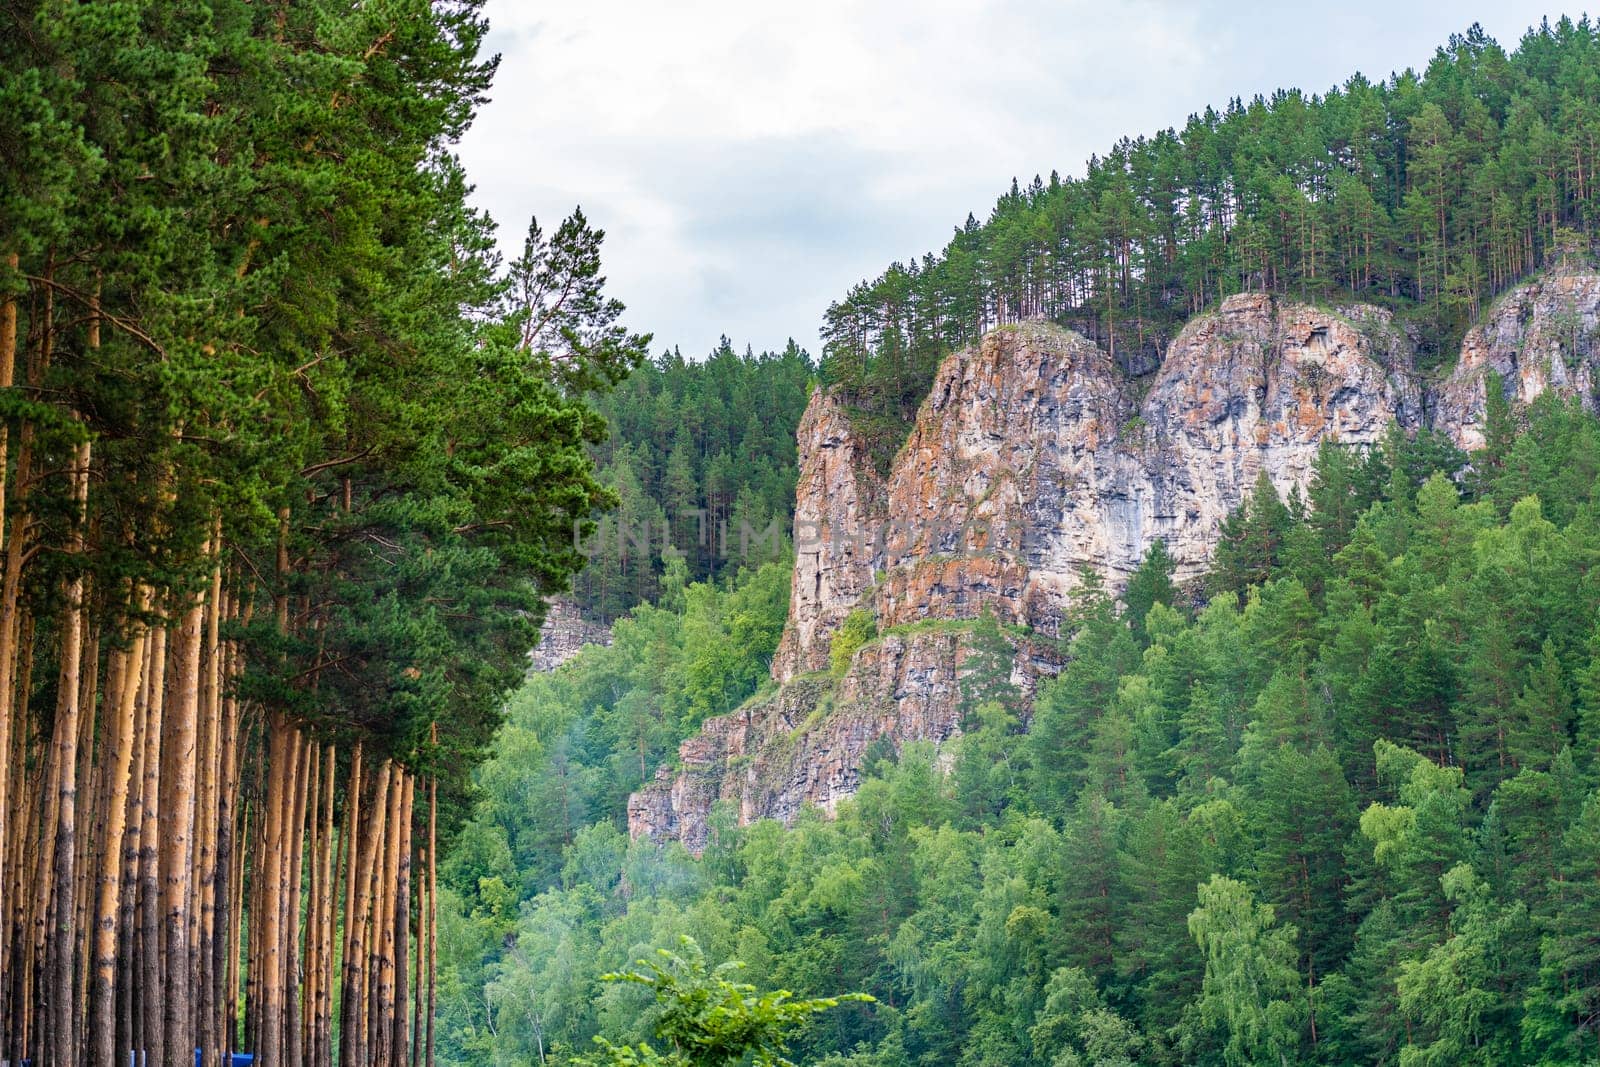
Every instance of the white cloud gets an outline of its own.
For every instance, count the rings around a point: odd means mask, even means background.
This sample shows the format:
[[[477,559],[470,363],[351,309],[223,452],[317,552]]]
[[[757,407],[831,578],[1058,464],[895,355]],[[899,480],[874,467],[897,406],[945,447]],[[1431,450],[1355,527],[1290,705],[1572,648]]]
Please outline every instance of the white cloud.
[[[1509,48],[1541,12],[1527,3],[1501,2],[1476,14],[1452,2],[1396,5],[1360,0],[1322,9],[1283,4],[1168,0],[1028,0],[770,3],[734,0],[681,0],[672,4],[614,0],[550,5],[490,0],[491,48],[504,56],[492,98],[460,149],[482,204],[495,214],[508,247],[536,214],[550,227],[576,203],[609,234],[603,254],[612,292],[629,305],[629,324],[699,356],[723,333],[758,348],[779,346],[791,335],[816,352],[816,331],[827,303],[892,261],[938,249],[970,210],[982,218],[1012,176],[1081,172],[1084,159],[1121,138],[1181,124],[1190,112],[1291,85],[1319,92],[1359,69],[1377,78],[1407,66],[1424,67],[1436,47],[1477,18]]]

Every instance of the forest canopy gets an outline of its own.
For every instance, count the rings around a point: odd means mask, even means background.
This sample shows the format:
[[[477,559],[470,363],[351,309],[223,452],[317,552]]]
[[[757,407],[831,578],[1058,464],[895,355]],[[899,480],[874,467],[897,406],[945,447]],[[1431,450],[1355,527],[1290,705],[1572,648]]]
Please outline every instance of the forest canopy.
[[[713,665],[728,700],[766,699],[764,674],[781,629],[783,587],[754,572],[681,587],[618,624],[618,649],[592,649],[518,693],[505,732],[512,754],[483,765],[483,792],[445,877],[444,1048],[458,1061],[552,1060],[651,1039],[652,1005],[601,976],[688,935],[714,960],[742,960],[750,983],[804,997],[860,989],[876,1001],[840,1005],[795,1039],[796,1059],[830,1067],[926,1064],[1592,1064],[1600,1061],[1600,590],[1600,424],[1581,402],[1545,395],[1525,414],[1491,403],[1486,447],[1469,457],[1429,431],[1362,450],[1324,444],[1308,487],[1283,499],[1265,478],[1224,524],[1211,572],[1196,589],[1174,588],[1172,559],[1158,543],[1119,599],[1089,580],[1074,600],[1062,671],[1027,702],[1002,676],[966,676],[961,734],[941,745],[874,743],[858,791],[829,814],[805,808],[788,827],[716,807],[703,855],[627,833],[626,796],[713,710],[679,681]],[[820,379],[848,399],[881,461],[897,448],[941,357],[1001,323],[1051,318],[1102,343],[1134,378],[1153,371],[1182,323],[1232,293],[1254,289],[1325,304],[1356,300],[1388,307],[1436,374],[1495,295],[1541,268],[1592,256],[1600,31],[1586,19],[1538,27],[1509,53],[1476,29],[1450,40],[1425,69],[1374,82],[1358,76],[1319,97],[1289,90],[1195,115],[1183,129],[1119,143],[1077,177],[1014,183],[984,222],[970,217],[945,248],[858,285],[828,311]],[[835,685],[856,652],[882,638],[863,616],[820,686]],[[991,618],[942,624],[1005,636]]]
[[[797,472],[795,432],[814,383],[815,368],[808,354],[792,342],[780,353],[737,352],[726,338],[704,359],[692,362],[675,349],[643,364],[612,392],[593,398],[610,431],[605,441],[593,448],[602,481],[617,494],[617,505],[601,517],[592,537],[584,542],[586,564],[574,581],[573,598],[588,617],[609,622],[641,602],[653,602],[661,593],[669,556],[682,558],[689,580],[707,580],[780,557],[789,538]]]

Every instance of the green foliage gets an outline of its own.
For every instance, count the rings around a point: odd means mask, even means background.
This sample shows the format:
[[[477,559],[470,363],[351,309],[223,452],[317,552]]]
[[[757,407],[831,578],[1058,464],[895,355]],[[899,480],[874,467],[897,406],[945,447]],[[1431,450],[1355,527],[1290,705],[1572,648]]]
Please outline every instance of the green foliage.
[[[736,599],[761,618],[762,650],[776,642],[785,584],[776,566],[730,588],[692,586],[618,624],[616,644],[527,683],[482,780],[483,802],[449,868],[471,952],[456,959],[447,989],[491,983],[487,1007],[451,1002],[450,1056],[533,1057],[539,1017],[546,1049],[581,1050],[601,1031],[620,1047],[655,1046],[648,998],[599,980],[648,946],[690,934],[714,957],[746,960],[752,984],[813,997],[844,986],[878,998],[818,1016],[793,1042],[795,1061],[836,1064],[1582,1063],[1593,1056],[1600,964],[1591,942],[1600,907],[1593,741],[1600,570],[1577,562],[1600,558],[1600,484],[1553,465],[1522,464],[1523,481],[1473,484],[1474,500],[1435,466],[1456,461],[1427,442],[1394,439],[1366,454],[1325,451],[1312,494],[1337,515],[1278,504],[1279,543],[1314,547],[1277,556],[1254,583],[1216,597],[1192,616],[1166,604],[1159,553],[1143,572],[1157,590],[1141,620],[1087,580],[1072,602],[1064,668],[1027,702],[1008,683],[1014,639],[990,619],[958,624],[968,643],[959,739],[874,748],[858,792],[828,817],[802,810],[789,828],[719,815],[703,858],[621,834],[624,797],[713,705],[717,684],[689,680],[688,659],[747,665],[728,699],[748,691],[763,665],[729,625]],[[1580,442],[1597,421],[1564,405],[1540,405],[1524,433],[1546,440]]]
[[[609,426],[610,437],[592,448],[604,482],[618,493],[619,506],[602,518],[588,545],[587,567],[573,582],[574,599],[588,617],[609,621],[660,595],[667,557],[682,558],[689,581],[703,581],[782,558],[787,547],[797,473],[796,428],[807,402],[814,369],[810,357],[792,342],[781,352],[738,353],[725,338],[704,360],[689,360],[675,350],[646,361],[615,388],[592,401]]]
[[[839,626],[832,637],[829,656],[831,674],[836,678],[842,677],[848,669],[855,653],[864,645],[877,637],[876,619],[869,610],[859,608],[852,611]]]
[[[97,633],[122,624],[115,605],[135,583],[152,590],[152,613],[169,616],[215,565],[204,549],[216,522],[229,603],[254,621],[229,627],[246,652],[237,696],[348,754],[359,740],[371,767],[391,756],[421,775],[439,777],[447,832],[460,820],[467,774],[492,735],[506,691],[518,681],[546,597],[563,591],[582,562],[572,534],[612,502],[591,457],[607,428],[591,401],[639,364],[649,340],[622,324],[623,307],[604,286],[601,232],[576,211],[548,235],[534,224],[522,255],[503,266],[494,247],[494,222],[468,206],[469,182],[451,151],[487,92],[497,61],[479,53],[487,28],[479,2],[260,5],[237,0],[187,6],[118,1],[89,7],[26,1],[8,6],[0,41],[8,60],[0,74],[0,263],[0,288],[17,298],[23,356],[2,404],[14,462],[29,463],[32,549],[23,602],[48,648],[65,566],[87,568]],[[85,437],[94,443],[86,552],[60,553],[70,514],[67,448]],[[17,455],[21,421],[34,424],[31,460]],[[294,605],[281,627],[273,607]]]
[[[1157,539],[1147,552],[1138,569],[1130,579],[1123,593],[1125,612],[1137,640],[1143,645],[1148,645],[1150,639],[1146,627],[1146,621],[1150,611],[1157,604],[1172,606],[1178,601],[1178,591],[1171,580],[1177,564],[1168,551],[1164,541]]]
[[[1291,516],[1264,468],[1259,474],[1247,500],[1223,521],[1207,584],[1211,593],[1242,591],[1249,586],[1265,583],[1285,561],[1288,535],[1291,527]]]
[[[708,969],[702,949],[687,934],[679,939],[679,954],[659,949],[660,962],[640,959],[635,970],[601,975],[602,982],[633,982],[651,991],[658,1008],[651,1031],[665,1051],[659,1053],[648,1044],[621,1047],[597,1037],[601,1051],[577,1061],[599,1067],[631,1067],[635,1065],[661,1065],[665,1067],[729,1067],[746,1062],[761,1067],[795,1067],[784,1055],[793,1033],[815,1015],[851,1001],[870,1003],[874,998],[863,994],[795,1000],[786,990],[760,994],[754,985],[730,981],[726,976],[745,966],[736,960]]]
[[[1202,1021],[1225,1032],[1224,1060],[1231,1067],[1284,1064],[1299,1060],[1300,1030],[1305,1007],[1296,967],[1295,928],[1276,926],[1273,907],[1254,903],[1245,884],[1216,874],[1198,889],[1199,905],[1189,917],[1189,930],[1207,960],[1199,1007]]]
[[[564,850],[590,822],[614,811],[707,716],[729,712],[756,690],[766,677],[787,608],[788,576],[784,565],[770,564],[732,579],[731,587],[700,583],[688,586],[675,610],[643,605],[615,625],[610,647],[591,646],[560,671],[533,676],[511,697],[496,745],[497,756],[478,773],[479,813],[468,829],[468,843],[485,835],[505,841],[520,899],[557,882]],[[475,847],[457,849],[449,861],[450,877],[469,898],[479,878],[490,872]]]

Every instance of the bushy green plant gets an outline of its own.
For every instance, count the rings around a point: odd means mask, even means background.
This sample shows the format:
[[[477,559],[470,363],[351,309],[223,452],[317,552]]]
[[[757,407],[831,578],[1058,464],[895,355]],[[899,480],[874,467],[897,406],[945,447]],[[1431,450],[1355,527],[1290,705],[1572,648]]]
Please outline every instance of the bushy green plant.
[[[633,1067],[650,1064],[659,1067],[721,1067],[748,1063],[758,1067],[795,1067],[785,1056],[790,1037],[813,1016],[848,1001],[873,1002],[873,997],[861,993],[797,1000],[785,989],[760,994],[754,985],[733,981],[728,977],[745,966],[734,960],[710,968],[697,941],[685,934],[679,938],[679,953],[659,949],[660,962],[639,959],[633,971],[602,974],[602,981],[635,983],[652,990],[659,1012],[651,1032],[662,1047],[660,1051],[648,1043],[619,1046],[597,1036],[599,1051],[579,1061],[591,1067]]]
[[[830,648],[830,669],[835,678],[842,677],[848,669],[856,652],[862,647],[877,636],[876,619],[869,610],[857,609],[849,614],[834,634]]]

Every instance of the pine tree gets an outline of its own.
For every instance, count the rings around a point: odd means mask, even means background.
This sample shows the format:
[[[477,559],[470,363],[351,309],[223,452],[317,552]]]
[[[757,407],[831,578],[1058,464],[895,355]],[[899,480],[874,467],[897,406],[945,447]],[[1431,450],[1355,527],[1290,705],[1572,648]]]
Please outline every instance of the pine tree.
[[[1261,584],[1268,580],[1282,561],[1282,555],[1291,522],[1289,513],[1264,469],[1259,472],[1247,499],[1224,520],[1208,578],[1209,587],[1213,594],[1223,592],[1239,593],[1252,584]]]
[[[1158,603],[1173,607],[1178,598],[1178,591],[1171,580],[1177,564],[1168,552],[1164,541],[1157,539],[1149,549],[1123,592],[1124,614],[1141,646],[1149,645],[1149,636],[1145,628],[1146,618],[1152,606]]]

